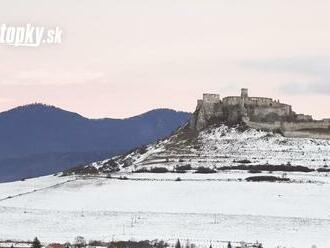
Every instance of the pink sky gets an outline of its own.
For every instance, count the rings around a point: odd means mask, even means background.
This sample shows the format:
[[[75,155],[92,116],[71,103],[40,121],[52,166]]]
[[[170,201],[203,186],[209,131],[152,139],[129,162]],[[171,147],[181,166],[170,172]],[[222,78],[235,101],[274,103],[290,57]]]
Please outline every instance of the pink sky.
[[[88,117],[127,117],[141,113],[154,108],[165,107],[179,110],[194,111],[196,100],[205,92],[218,93],[222,96],[239,94],[240,87],[248,87],[250,95],[272,97],[293,105],[295,111],[310,114],[317,118],[330,117],[330,17],[329,13],[330,1],[326,0],[285,0],[202,0],[141,0],[58,0],[54,1],[32,0],[2,0],[0,6],[1,22],[10,25],[24,25],[28,23],[49,27],[59,26],[63,31],[63,43],[58,45],[43,45],[37,48],[15,47],[0,44],[0,111],[32,102],[42,102],[76,112]]]

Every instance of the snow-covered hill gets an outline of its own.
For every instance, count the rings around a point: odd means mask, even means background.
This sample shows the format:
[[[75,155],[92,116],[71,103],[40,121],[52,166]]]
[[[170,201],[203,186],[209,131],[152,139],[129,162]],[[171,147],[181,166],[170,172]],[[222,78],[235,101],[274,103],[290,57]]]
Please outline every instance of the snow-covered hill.
[[[305,167],[296,170],[319,170],[327,171],[328,164],[330,167],[330,140],[299,138],[290,138],[284,137],[279,134],[254,130],[256,129],[244,129],[241,127],[230,127],[222,125],[217,127],[211,127],[199,133],[193,133],[186,128],[184,128],[169,138],[139,149],[125,155],[106,160],[93,163],[82,168],[76,169],[70,172],[83,173],[107,173],[117,171],[126,172],[161,171],[165,171],[164,167],[170,171],[186,169],[193,171],[200,167],[205,167],[215,169],[213,170],[233,169],[238,166],[266,166],[271,167],[283,165],[287,168],[291,167],[294,171],[296,166]],[[161,168],[164,170],[158,170],[154,168]]]
[[[326,167],[330,160],[330,141],[292,138],[286,138],[281,135],[236,127],[219,126],[209,128],[199,133],[194,133],[185,128],[180,130],[169,138],[135,150],[125,155],[79,167],[56,176],[50,176],[9,183],[0,184],[0,227],[2,238],[27,240],[37,236],[44,241],[69,241],[80,234],[86,238],[107,241],[111,240],[146,239],[162,239],[174,243],[178,238],[191,241],[209,248],[210,242],[216,247],[225,247],[228,240],[239,242],[243,240],[249,242],[261,241],[268,248],[283,247],[310,248],[314,243],[318,247],[326,247],[330,240],[327,234],[330,230],[329,200],[330,182]],[[284,179],[290,179],[289,183],[250,182],[245,180],[257,171],[259,177],[271,176]],[[149,173],[151,172],[170,172],[168,173]],[[289,171],[285,176],[282,171]],[[323,172],[316,171],[321,168]]]

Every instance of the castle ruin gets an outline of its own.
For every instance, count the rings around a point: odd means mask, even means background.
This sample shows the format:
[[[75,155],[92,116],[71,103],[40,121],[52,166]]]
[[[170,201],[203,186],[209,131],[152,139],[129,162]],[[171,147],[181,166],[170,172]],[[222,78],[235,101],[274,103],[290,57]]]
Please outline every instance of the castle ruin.
[[[190,127],[195,130],[199,131],[211,125],[222,123],[231,125],[243,123],[249,127],[267,131],[278,131],[286,136],[293,137],[330,138],[330,121],[327,119],[320,121],[313,120],[312,116],[296,113],[292,110],[292,106],[270,98],[262,97],[250,97],[248,94],[248,89],[242,88],[240,96],[229,96],[221,99],[219,94],[203,94],[203,99],[198,100],[196,110],[193,114],[190,123]]]

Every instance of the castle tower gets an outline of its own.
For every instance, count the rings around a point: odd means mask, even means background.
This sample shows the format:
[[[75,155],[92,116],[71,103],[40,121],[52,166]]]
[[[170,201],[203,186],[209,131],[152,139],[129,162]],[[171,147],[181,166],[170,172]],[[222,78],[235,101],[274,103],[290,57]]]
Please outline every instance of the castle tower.
[[[241,106],[240,112],[241,110],[241,114],[244,120],[248,117],[247,110],[245,104],[246,100],[247,102],[248,94],[248,89],[246,88],[242,88],[241,91],[241,104],[240,108]]]
[[[241,98],[248,98],[248,89],[246,88],[242,88],[241,91]]]

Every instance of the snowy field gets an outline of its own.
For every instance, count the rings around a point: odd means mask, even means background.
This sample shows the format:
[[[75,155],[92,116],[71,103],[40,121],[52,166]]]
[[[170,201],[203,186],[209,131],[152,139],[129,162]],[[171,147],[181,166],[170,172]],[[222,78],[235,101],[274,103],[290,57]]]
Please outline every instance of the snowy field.
[[[213,247],[222,247],[217,241],[225,240],[253,242],[257,240],[263,243],[266,248],[280,246],[302,248],[310,248],[314,243],[318,248],[330,246],[330,185],[328,177],[306,173],[292,173],[288,177],[302,179],[306,181],[313,179],[318,183],[260,183],[229,181],[224,179],[243,178],[251,174],[234,172],[208,175],[184,174],[136,174],[128,176],[146,180],[122,180],[95,178],[87,179],[50,176],[18,182],[0,184],[0,236],[4,239],[32,239],[35,235],[44,241],[72,241],[75,236],[82,235],[89,239],[109,240],[130,239],[152,239],[157,238],[172,241],[178,238],[207,246],[212,242]],[[179,182],[172,180],[179,176],[184,179]]]

